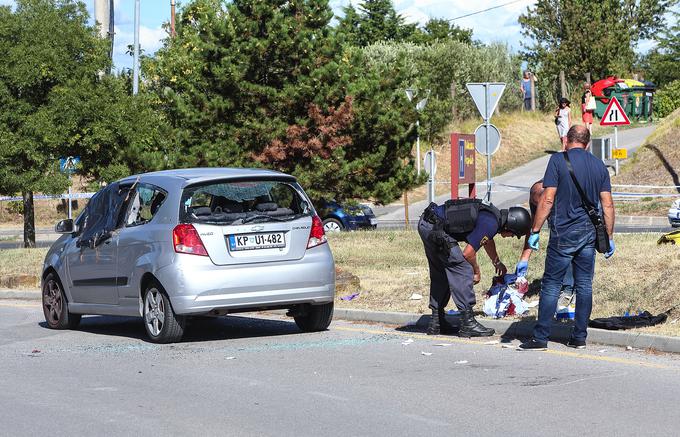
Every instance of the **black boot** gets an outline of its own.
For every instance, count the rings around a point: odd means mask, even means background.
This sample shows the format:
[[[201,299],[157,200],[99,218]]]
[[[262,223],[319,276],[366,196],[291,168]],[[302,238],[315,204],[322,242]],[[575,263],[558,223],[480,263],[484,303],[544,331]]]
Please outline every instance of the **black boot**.
[[[446,319],[444,310],[439,310],[437,311],[433,310],[431,317],[430,322],[426,331],[427,335],[438,335],[442,334],[447,335],[451,335],[457,333],[458,329],[449,323]]]
[[[495,331],[494,329],[485,327],[475,320],[473,309],[468,307],[468,309],[461,311],[461,324],[459,332],[459,336],[464,337],[482,337],[494,335]]]

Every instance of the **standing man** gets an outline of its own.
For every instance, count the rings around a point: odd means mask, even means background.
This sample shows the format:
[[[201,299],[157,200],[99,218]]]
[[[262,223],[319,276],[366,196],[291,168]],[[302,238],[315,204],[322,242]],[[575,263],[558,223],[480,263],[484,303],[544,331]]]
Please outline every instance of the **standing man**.
[[[586,347],[587,327],[592,308],[592,283],[595,261],[595,229],[582,205],[582,200],[571,178],[565,159],[567,153],[574,170],[576,179],[591,202],[599,200],[612,250],[605,254],[605,258],[611,257],[615,249],[613,238],[615,215],[609,173],[602,162],[586,151],[591,135],[585,126],[578,125],[570,128],[567,134],[566,152],[554,154],[548,163],[543,182],[544,190],[537,209],[528,243],[533,250],[538,250],[540,229],[547,218],[552,214],[550,222],[550,239],[548,243],[539,307],[538,319],[531,340],[520,345],[519,350],[546,350],[552,321],[556,309],[562,282],[569,265],[573,267],[576,306],[575,323],[567,346],[581,349]]]
[[[531,92],[531,81],[530,72],[525,70],[523,73],[523,77],[520,83],[520,87],[522,92],[524,105],[524,109],[527,111],[531,111],[531,101],[532,97]]]
[[[543,178],[533,184],[530,189],[529,203],[532,220],[536,217],[536,214],[541,197],[544,191]],[[533,251],[529,246],[528,242],[530,235],[530,231],[526,236],[523,251],[517,264],[515,272],[518,278],[521,277],[526,277],[528,270],[528,263]],[[573,283],[574,285],[573,273],[571,264],[569,264],[561,288],[561,293],[565,293],[567,295],[573,295]]]
[[[473,308],[476,303],[473,285],[479,283],[481,274],[476,255],[477,251],[483,246],[494,266],[497,275],[503,275],[508,271],[498,256],[493,238],[498,232],[504,237],[515,236],[519,238],[526,235],[531,225],[529,213],[524,208],[516,207],[500,211],[493,206],[484,204],[478,199],[449,200],[445,205],[430,204],[423,213],[419,221],[418,228],[428,261],[430,276],[430,305],[432,316],[427,331],[428,335],[451,334],[456,331],[445,319],[444,310],[450,295],[461,314],[461,324],[458,334],[463,337],[492,336],[495,330],[483,326],[475,320]],[[468,243],[462,251],[458,244],[460,240]]]

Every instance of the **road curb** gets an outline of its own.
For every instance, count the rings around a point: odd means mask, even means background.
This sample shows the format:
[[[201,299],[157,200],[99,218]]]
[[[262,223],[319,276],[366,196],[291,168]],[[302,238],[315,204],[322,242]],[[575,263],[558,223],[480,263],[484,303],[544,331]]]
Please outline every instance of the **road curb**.
[[[663,352],[680,353],[680,337],[673,337],[639,333],[634,330],[626,331],[611,331],[599,329],[588,328],[588,341],[594,343],[615,346],[628,346],[639,349],[652,349]],[[390,312],[378,312],[365,310],[337,308],[334,311],[334,318],[351,321],[381,323],[395,325],[413,325],[424,328],[429,322],[430,316],[421,314]],[[534,321],[482,319],[484,325],[495,329],[498,334],[509,337],[528,337],[532,335]],[[554,323],[552,330],[551,341],[567,341],[570,333],[570,325],[563,323]],[[446,316],[454,325],[458,323],[457,317]]]
[[[634,330],[624,331],[612,331],[588,328],[588,341],[593,343],[616,346],[629,346],[639,349],[652,349],[663,352],[680,353],[680,337],[673,337],[639,333]],[[369,322],[403,326],[412,325],[424,328],[429,322],[431,316],[417,313],[386,312],[341,308],[334,308],[334,318],[343,320],[361,322]],[[481,319],[484,325],[495,329],[498,334],[509,337],[529,337],[532,333],[534,321],[485,319]],[[0,299],[40,301],[42,297],[39,290],[26,290],[0,289]],[[569,339],[570,325],[563,323],[553,324],[551,340],[556,341],[565,341]],[[448,315],[447,317],[454,325],[458,324],[458,317]]]
[[[0,300],[4,299],[21,300],[34,300],[38,301],[42,299],[41,293],[39,290],[9,289],[0,289]]]

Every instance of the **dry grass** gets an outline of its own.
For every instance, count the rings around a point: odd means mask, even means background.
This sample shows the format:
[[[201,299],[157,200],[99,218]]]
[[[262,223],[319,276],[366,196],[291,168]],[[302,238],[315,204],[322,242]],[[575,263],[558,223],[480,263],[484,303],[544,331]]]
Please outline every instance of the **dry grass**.
[[[41,272],[43,261],[48,249],[44,248],[38,248],[36,249],[14,249],[0,250],[0,277],[11,275],[32,275],[39,276]]]
[[[492,158],[492,175],[500,175],[514,168],[544,155],[546,150],[558,150],[561,146],[555,128],[552,115],[538,112],[513,112],[511,113],[502,113],[493,117],[492,122],[501,132],[501,147]],[[450,182],[451,160],[450,137],[445,142],[433,145],[437,158],[437,180]],[[481,118],[475,117],[470,119],[454,122],[446,129],[448,133],[452,132],[473,133],[478,125],[482,123]],[[476,172],[477,180],[486,180],[486,159],[478,154],[477,159]],[[425,184],[409,192],[409,201],[424,200],[427,196],[427,188]],[[450,193],[450,184],[436,184],[436,195]],[[425,153],[430,147],[429,143],[421,140],[421,153]]]
[[[666,216],[672,203],[672,199],[664,198],[659,199],[646,197],[639,200],[624,201],[616,202],[616,214],[623,216],[654,216],[652,217]]]
[[[680,169],[680,108],[663,120],[652,135],[647,139],[645,145],[639,149],[632,159],[622,167],[620,174],[612,179],[612,184],[661,185],[680,185],[678,173]]]
[[[429,313],[428,305],[429,283],[427,264],[418,234],[413,231],[379,231],[335,234],[330,236],[330,242],[338,267],[359,276],[361,283],[361,294],[359,299],[349,302],[337,300],[337,306],[364,309]],[[680,269],[680,248],[668,245],[657,246],[658,234],[616,234],[617,252],[609,261],[598,254],[594,282],[594,302],[593,317],[604,317],[623,314],[627,310],[646,310],[656,314],[667,310],[680,302],[674,273]],[[509,268],[513,268],[522,248],[521,240],[498,238],[497,244],[501,258]],[[480,253],[478,258],[482,272],[482,283],[475,288],[480,308],[483,300],[484,286],[489,287],[493,273],[491,265],[485,253]],[[539,279],[543,270],[547,233],[542,238],[542,250],[534,254],[530,265],[529,280],[533,282]],[[680,322],[674,324],[668,323],[663,326],[648,329],[653,332],[676,335],[680,335]],[[423,294],[423,299],[419,301],[408,300],[412,293]],[[671,315],[670,320],[680,318],[680,308]]]

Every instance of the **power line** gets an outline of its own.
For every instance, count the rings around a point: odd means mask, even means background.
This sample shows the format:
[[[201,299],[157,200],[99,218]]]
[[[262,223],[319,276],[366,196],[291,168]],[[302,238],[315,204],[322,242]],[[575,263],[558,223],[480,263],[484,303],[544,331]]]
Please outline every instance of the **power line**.
[[[449,22],[457,20],[475,15],[490,11],[496,9],[522,1],[527,1],[525,0],[514,0],[509,2],[495,6],[482,10],[474,12],[468,14],[453,18],[448,20]]]

